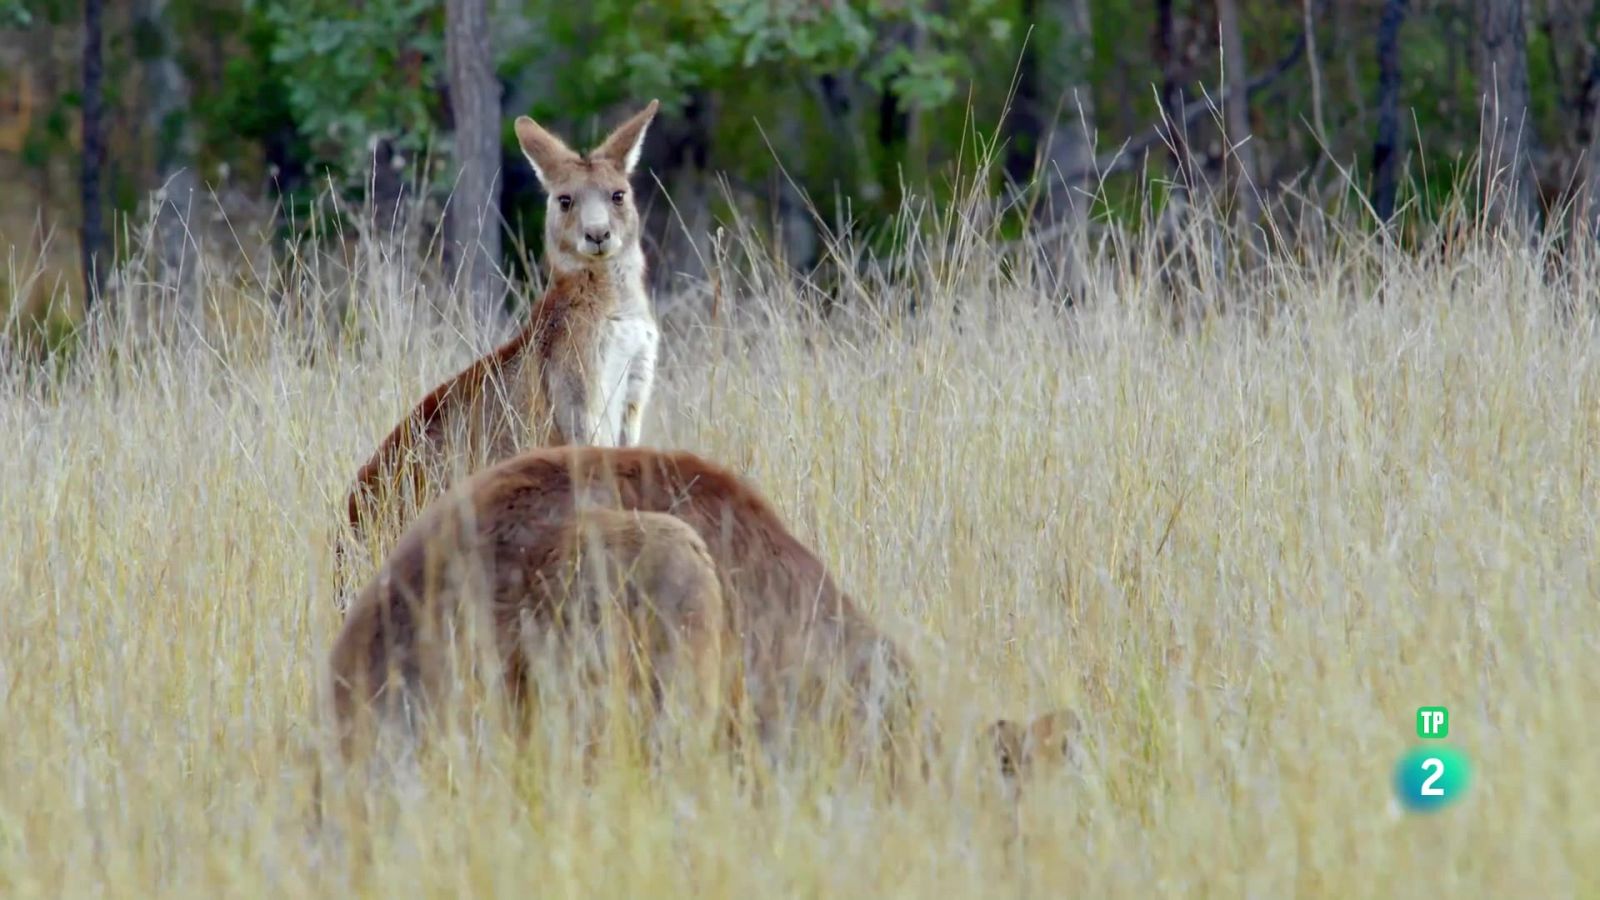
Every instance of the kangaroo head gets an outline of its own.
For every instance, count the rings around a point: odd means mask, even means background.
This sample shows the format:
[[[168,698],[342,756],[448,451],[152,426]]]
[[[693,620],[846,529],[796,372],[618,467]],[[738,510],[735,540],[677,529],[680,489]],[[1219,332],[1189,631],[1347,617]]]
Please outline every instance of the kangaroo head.
[[[984,733],[997,754],[1001,773],[1008,783],[1016,783],[1039,777],[1061,769],[1070,762],[1081,731],[1081,722],[1071,710],[1059,709],[1041,715],[1028,723],[1002,719],[989,726]]]
[[[657,110],[658,102],[654,100],[619,126],[597,147],[582,156],[526,115],[516,118],[515,129],[519,143],[548,196],[544,238],[547,258],[553,271],[570,271],[599,266],[630,251],[638,251],[639,219],[628,179],[639,159],[644,135]]]

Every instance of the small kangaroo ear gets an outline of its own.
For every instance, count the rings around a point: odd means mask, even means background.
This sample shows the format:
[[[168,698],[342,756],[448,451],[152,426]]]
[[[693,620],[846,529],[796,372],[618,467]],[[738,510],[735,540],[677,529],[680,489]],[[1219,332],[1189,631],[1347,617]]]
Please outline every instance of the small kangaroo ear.
[[[1045,741],[1059,737],[1070,738],[1076,736],[1082,729],[1082,722],[1076,713],[1068,708],[1058,708],[1039,715],[1030,725],[1030,731],[1036,740]]]
[[[560,139],[545,129],[528,116],[520,116],[515,120],[514,128],[521,148],[542,185],[548,186],[551,176],[563,164],[577,161],[581,158]]]
[[[1023,762],[1024,729],[1019,723],[1006,719],[999,719],[984,730],[995,754],[1001,774],[1008,780],[1016,778]]]
[[[632,173],[640,158],[644,136],[659,107],[659,101],[652,99],[645,108],[618,126],[611,133],[593,153],[594,157],[608,159],[620,168],[625,175]]]
[[[1073,747],[1081,742],[1083,730],[1082,721],[1072,709],[1061,708],[1050,711],[1035,718],[1028,726],[1027,740],[1031,757],[1046,761],[1047,766],[1066,763],[1073,752]]]

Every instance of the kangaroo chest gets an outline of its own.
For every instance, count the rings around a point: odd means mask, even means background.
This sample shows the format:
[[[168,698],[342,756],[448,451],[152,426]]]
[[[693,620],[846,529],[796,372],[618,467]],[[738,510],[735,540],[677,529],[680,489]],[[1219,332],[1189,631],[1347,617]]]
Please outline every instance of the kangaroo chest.
[[[603,327],[601,343],[599,392],[601,396],[601,415],[606,434],[615,435],[621,425],[623,412],[631,392],[630,379],[650,379],[654,365],[659,333],[654,321],[647,314],[609,317]]]

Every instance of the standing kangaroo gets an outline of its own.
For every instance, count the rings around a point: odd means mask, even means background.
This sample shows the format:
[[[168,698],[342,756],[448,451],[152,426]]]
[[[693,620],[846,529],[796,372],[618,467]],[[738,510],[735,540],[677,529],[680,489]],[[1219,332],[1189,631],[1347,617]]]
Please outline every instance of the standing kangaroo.
[[[629,565],[641,592],[627,595],[620,612],[635,640],[606,639],[611,667],[649,671],[654,682],[633,696],[686,698],[691,718],[779,760],[789,755],[801,733],[819,737],[860,760],[880,759],[892,773],[924,771],[939,737],[921,704],[904,654],[835,582],[822,561],[790,531],[765,499],[739,477],[693,454],[636,448],[559,447],[530,450],[472,476],[425,509],[353,604],[330,653],[332,712],[346,755],[383,732],[421,738],[419,719],[463,684],[450,674],[454,635],[479,634],[512,698],[522,696],[521,674],[534,670],[527,647],[570,643],[579,626],[604,620],[593,596],[560,576],[580,546]],[[1076,739],[1076,720],[1063,709],[1026,724],[1002,720],[985,730],[999,772],[1014,780],[1059,764]],[[587,521],[590,538],[582,542],[574,529]]]
[[[411,494],[409,508],[390,511],[404,521],[455,478],[533,446],[568,444],[633,446],[639,444],[644,413],[652,391],[660,335],[646,290],[639,215],[627,180],[639,161],[643,139],[659,105],[654,99],[586,155],[580,155],[528,117],[518,117],[514,127],[522,149],[548,196],[543,242],[550,284],[519,333],[435,388],[390,432],[357,474],[347,497],[348,522],[358,543],[363,542],[378,510]],[[344,571],[344,543],[336,542],[339,570]]]

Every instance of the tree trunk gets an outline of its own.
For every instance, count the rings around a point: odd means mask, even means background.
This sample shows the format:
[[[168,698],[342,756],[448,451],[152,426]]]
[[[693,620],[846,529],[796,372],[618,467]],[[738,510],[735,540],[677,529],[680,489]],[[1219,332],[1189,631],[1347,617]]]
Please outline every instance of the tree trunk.
[[[1529,165],[1533,143],[1532,123],[1528,115],[1530,102],[1523,0],[1476,0],[1476,30],[1479,101],[1483,116],[1480,128],[1480,164],[1482,168],[1482,197],[1485,224],[1530,227],[1537,223],[1537,199]]]
[[[163,290],[172,292],[175,308],[191,313],[197,311],[196,281],[198,259],[190,257],[189,248],[198,246],[191,226],[197,206],[198,179],[194,170],[195,140],[188,119],[190,84],[176,58],[175,36],[165,19],[168,0],[139,0],[135,7],[137,26],[147,37],[147,54],[143,61],[145,81],[144,101],[145,129],[155,146],[155,181],[151,211],[155,242],[155,281]]]
[[[1328,139],[1323,110],[1323,85],[1320,64],[1320,50],[1317,37],[1316,20],[1325,10],[1325,3],[1318,0],[1302,0],[1302,13],[1303,27],[1306,39],[1306,59],[1309,71],[1312,108],[1312,123],[1317,141],[1325,146]],[[1326,155],[1319,152],[1317,156],[1319,164]]]
[[[1186,102],[1183,89],[1183,78],[1178,48],[1178,31],[1173,0],[1157,0],[1152,55],[1161,74],[1160,97],[1173,173],[1162,215],[1164,230],[1169,231],[1175,228],[1187,205],[1187,193],[1195,185],[1186,119],[1184,113]]]
[[[1040,133],[1043,144],[1040,162],[1045,189],[1046,239],[1042,247],[1062,304],[1082,303],[1089,289],[1085,268],[1088,251],[1088,222],[1094,201],[1089,180],[1094,170],[1094,96],[1089,82],[1094,58],[1094,35],[1091,31],[1089,0],[1043,0],[1038,11],[1038,37],[1032,61],[1038,83],[1038,100],[1043,104]]]
[[[889,195],[884,208],[896,211],[903,199],[900,193],[902,182],[920,183],[926,174],[925,159],[921,142],[921,114],[917,107],[906,102],[895,90],[895,79],[886,79],[879,91],[877,117],[877,143],[881,152],[877,181],[884,186]],[[894,23],[887,28],[884,40],[886,46],[910,59],[922,58],[927,51],[929,39],[925,22],[917,17],[907,21]],[[935,0],[926,7],[930,14],[943,15],[943,3]]]
[[[1052,223],[1079,232],[1086,220],[1091,199],[1083,193],[1094,165],[1093,146],[1090,137],[1095,121],[1093,99],[1089,83],[1093,46],[1088,0],[1044,0],[1039,16],[1039,40],[1032,55],[1041,101],[1048,105],[1040,119],[1043,150],[1040,160],[1047,189],[1048,216]]]
[[[1372,204],[1379,220],[1386,223],[1392,218],[1396,202],[1398,185],[1399,135],[1399,99],[1401,83],[1399,32],[1407,12],[1408,0],[1385,0],[1380,20],[1377,41],[1377,53],[1379,69],[1378,94],[1378,116],[1373,155],[1374,178]]]
[[[1223,59],[1225,136],[1236,218],[1247,230],[1251,244],[1259,249],[1260,237],[1257,227],[1260,211],[1257,193],[1259,181],[1255,149],[1250,127],[1249,99],[1247,89],[1249,77],[1236,0],[1216,0],[1216,10]]]
[[[106,236],[102,222],[102,194],[100,179],[105,157],[102,104],[102,0],[85,0],[82,66],[80,190],[82,212],[80,245],[85,287],[84,305],[86,312],[100,296],[105,282],[105,269],[110,263],[106,249]]]
[[[446,0],[446,52],[449,77],[449,96],[453,114],[458,179],[448,208],[448,233],[455,279],[476,315],[487,322],[503,313],[503,283],[499,276],[500,236],[497,190],[500,155],[500,89],[494,73],[487,0]]]
[[[1020,66],[1016,74],[1017,80],[1011,108],[1006,119],[1009,135],[1004,163],[1005,177],[1019,184],[1028,183],[1036,176],[1042,144],[1042,132],[1040,88],[1037,75],[1038,66],[1029,64]],[[1037,22],[1038,0],[1022,0],[1020,11],[1021,19],[1025,26]],[[1026,49],[1030,64],[1036,51],[1038,38],[1034,36]]]
[[[1579,194],[1574,203],[1574,216],[1588,238],[1600,237],[1600,55],[1591,48],[1583,78],[1578,108],[1576,137],[1579,149],[1583,153],[1577,189]]]
[[[1162,117],[1173,131],[1166,141],[1173,156],[1173,171],[1179,174],[1179,181],[1189,187],[1189,129],[1184,121],[1184,77],[1178,47],[1178,14],[1174,13],[1172,0],[1155,0],[1155,68],[1162,70]]]
[[[1568,198],[1571,223],[1574,233],[1592,239],[1600,234],[1597,219],[1600,215],[1600,114],[1600,51],[1595,44],[1595,26],[1600,23],[1600,6],[1589,0],[1548,0],[1542,27],[1548,42],[1564,120],[1572,124],[1565,137],[1570,163],[1564,160],[1559,172],[1549,173],[1562,182],[1571,184],[1572,197]]]

